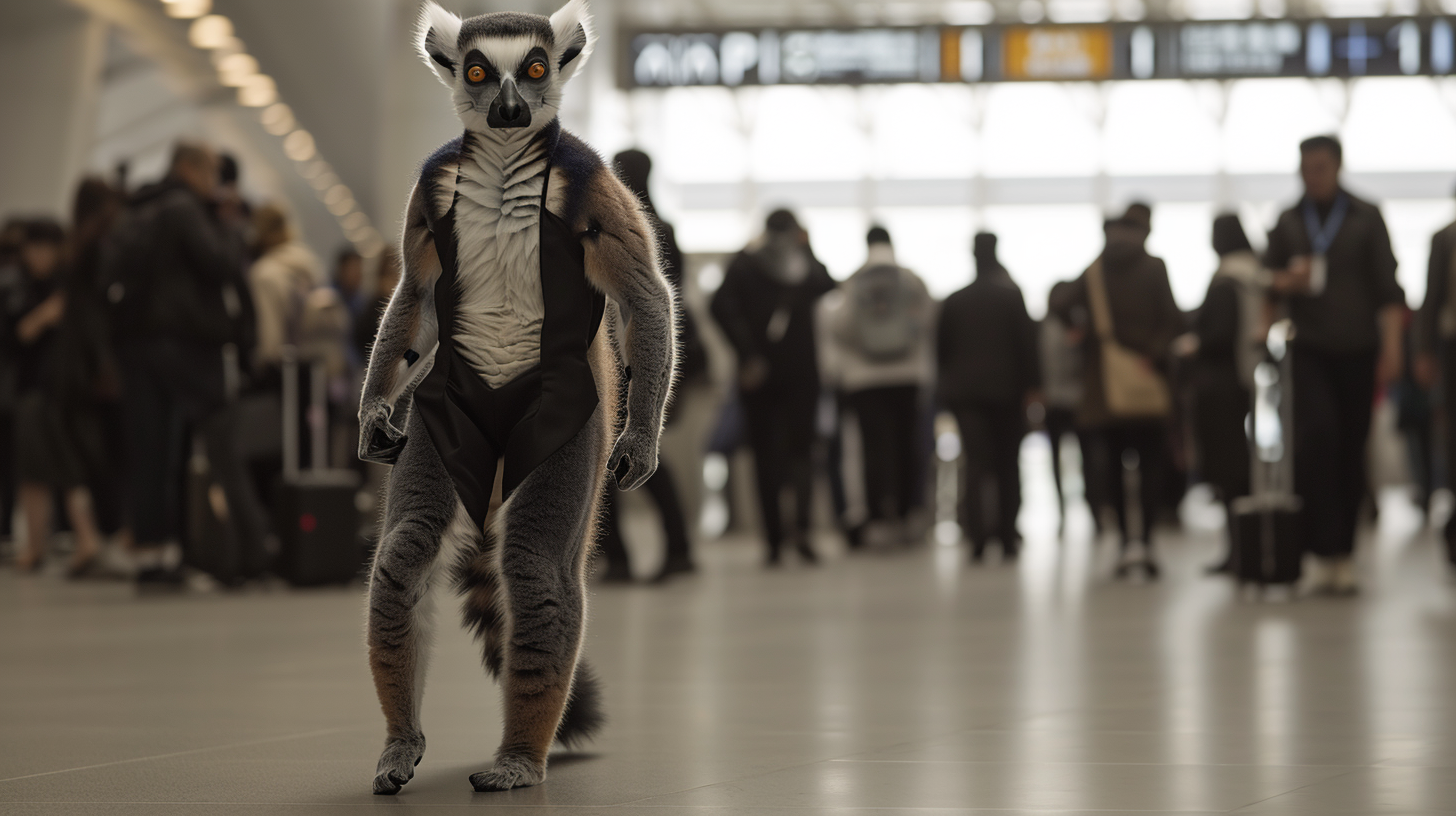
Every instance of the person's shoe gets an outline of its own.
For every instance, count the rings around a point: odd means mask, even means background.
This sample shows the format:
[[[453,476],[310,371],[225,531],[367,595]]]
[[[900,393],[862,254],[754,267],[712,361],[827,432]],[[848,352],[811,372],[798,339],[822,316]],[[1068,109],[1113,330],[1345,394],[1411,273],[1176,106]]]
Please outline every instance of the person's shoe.
[[[100,552],[99,550],[81,558],[73,558],[69,563],[67,569],[67,578],[72,580],[81,579],[92,573],[99,565]]]
[[[1353,558],[1347,557],[1334,561],[1331,582],[1331,590],[1333,594],[1341,596],[1350,596],[1357,595],[1360,590],[1357,572]]]
[[[1016,563],[1019,559],[1019,546],[1003,546],[1003,563]]]
[[[1161,569],[1159,563],[1150,556],[1142,564],[1145,576],[1149,581],[1158,581],[1161,577]]]
[[[1332,562],[1323,558],[1311,556],[1306,559],[1303,570],[1304,580],[1301,589],[1305,595],[1317,596],[1334,594],[1334,570]]]
[[[973,544],[970,551],[970,561],[972,565],[978,565],[983,563],[985,555],[985,544]]]
[[[689,560],[684,558],[667,560],[656,576],[652,579],[653,583],[663,583],[677,575],[696,573],[696,566]]]
[[[796,550],[800,556],[807,564],[814,565],[819,563],[819,559],[816,553],[807,541],[799,541],[796,546]]]
[[[1233,564],[1232,559],[1226,559],[1218,563],[1208,565],[1204,570],[1205,574],[1211,576],[1215,576],[1229,574],[1233,573]]]
[[[771,549],[767,555],[764,563],[765,567],[771,569],[780,567],[782,564],[782,559],[781,552],[777,549]]]
[[[138,590],[144,592],[158,592],[181,591],[185,586],[185,578],[180,569],[170,569],[163,567],[157,566],[139,570],[136,575],[136,582]]]

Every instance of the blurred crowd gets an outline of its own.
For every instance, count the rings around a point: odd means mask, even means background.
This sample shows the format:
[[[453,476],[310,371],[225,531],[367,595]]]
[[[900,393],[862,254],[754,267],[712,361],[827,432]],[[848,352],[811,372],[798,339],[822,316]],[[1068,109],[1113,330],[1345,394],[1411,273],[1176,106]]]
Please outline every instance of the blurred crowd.
[[[15,545],[18,571],[40,570],[46,560],[58,507],[75,540],[66,570],[75,578],[100,571],[128,574],[144,585],[180,585],[184,560],[231,586],[267,573],[279,548],[273,505],[283,469],[288,411],[303,413],[295,444],[304,467],[357,468],[351,434],[358,379],[380,316],[399,274],[396,256],[386,250],[369,268],[352,248],[339,252],[330,271],[298,238],[286,209],[273,204],[252,205],[239,194],[237,162],[202,144],[178,143],[165,178],[132,191],[93,177],[78,185],[68,226],[48,218],[12,218],[0,234],[0,469],[0,531],[14,531],[16,503],[23,509],[24,535]],[[324,399],[283,404],[287,376],[324,382]],[[109,560],[101,543],[108,538],[122,543]]]
[[[1455,401],[1441,398],[1456,369],[1456,223],[1434,237],[1425,306],[1408,310],[1381,211],[1341,185],[1342,146],[1321,136],[1300,146],[1304,195],[1279,217],[1259,255],[1235,214],[1217,216],[1210,233],[1219,261],[1201,308],[1187,314],[1175,303],[1164,262],[1147,251],[1153,207],[1139,202],[1104,223],[1105,246],[1084,270],[1052,288],[1043,320],[1035,321],[990,232],[973,238],[974,281],[938,303],[917,274],[897,263],[893,235],[879,226],[867,232],[863,267],[837,282],[814,255],[806,229],[789,209],[770,213],[759,236],[730,258],[711,298],[684,310],[680,381],[667,432],[691,450],[681,461],[669,456],[646,487],[667,545],[658,580],[693,571],[706,451],[751,464],[753,506],[732,513],[756,516],[770,567],[790,555],[815,564],[816,490],[852,551],[903,547],[927,539],[948,462],[957,462],[955,520],[974,564],[994,547],[1006,561],[1019,555],[1023,440],[1033,431],[1047,434],[1063,518],[1071,496],[1062,467],[1080,462],[1082,491],[1097,526],[1121,541],[1117,576],[1160,577],[1156,530],[1172,521],[1190,484],[1207,483],[1228,514],[1230,552],[1210,572],[1236,571],[1240,500],[1289,493],[1312,590],[1347,595],[1359,589],[1352,556],[1361,515],[1373,509],[1366,453],[1374,405],[1394,399],[1422,509],[1456,457]],[[325,264],[299,240],[286,208],[242,198],[236,162],[201,144],[181,143],[163,180],[131,191],[91,177],[77,188],[69,225],[46,218],[12,218],[0,237],[0,536],[23,526],[14,561],[21,572],[41,568],[58,523],[73,533],[67,569],[72,576],[121,571],[145,585],[175,586],[189,565],[230,586],[274,572],[281,545],[277,487],[300,469],[358,472],[366,506],[374,475],[355,459],[359,383],[376,327],[401,272],[392,249],[366,260],[350,247]],[[638,150],[617,155],[616,168],[658,228],[665,273],[681,288],[689,265],[648,192],[651,161]],[[633,580],[621,498],[613,495],[603,529],[604,580]],[[733,376],[726,385],[714,379],[712,339],[731,348]],[[367,519],[344,534],[368,538]],[[1456,561],[1456,524],[1446,530]]]

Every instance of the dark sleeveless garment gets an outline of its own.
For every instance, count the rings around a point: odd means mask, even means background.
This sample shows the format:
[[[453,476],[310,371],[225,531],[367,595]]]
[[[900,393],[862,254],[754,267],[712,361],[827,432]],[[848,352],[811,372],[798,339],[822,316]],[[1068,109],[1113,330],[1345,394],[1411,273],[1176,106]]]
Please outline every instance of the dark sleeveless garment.
[[[524,478],[583,428],[597,407],[598,395],[586,353],[600,326],[606,299],[589,285],[585,275],[583,245],[565,222],[545,208],[551,168],[548,163],[540,204],[539,259],[544,308],[539,363],[500,388],[492,388],[456,353],[455,314],[459,298],[455,216],[458,191],[448,212],[431,224],[442,271],[434,290],[440,340],[433,367],[414,392],[414,403],[470,517],[478,527],[484,525],[499,460],[504,458],[503,497],[508,497]]]

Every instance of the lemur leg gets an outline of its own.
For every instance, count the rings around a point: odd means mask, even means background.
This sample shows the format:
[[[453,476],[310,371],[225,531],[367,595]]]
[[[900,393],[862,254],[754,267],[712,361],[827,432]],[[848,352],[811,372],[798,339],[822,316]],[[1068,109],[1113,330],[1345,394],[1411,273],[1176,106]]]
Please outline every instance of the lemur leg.
[[[585,620],[585,563],[594,540],[596,516],[604,482],[607,426],[600,406],[585,428],[527,477],[502,507],[493,526],[499,553],[497,562],[507,619],[502,679],[504,700],[504,733],[493,768],[470,776],[476,791],[498,791],[538,784],[545,780],[547,753],[560,728],[571,721],[589,721],[592,729],[599,721],[594,683],[585,677],[569,721],[563,715],[572,696]],[[581,737],[586,733],[562,733],[562,739]]]
[[[374,558],[369,585],[367,633],[371,670],[387,726],[386,744],[377,767],[373,788],[376,794],[394,794],[411,779],[426,746],[419,716],[433,623],[434,604],[430,590],[447,551],[472,544],[479,537],[456,496],[452,481],[433,447],[423,422],[416,413],[409,422],[408,441],[389,477],[384,530]]]

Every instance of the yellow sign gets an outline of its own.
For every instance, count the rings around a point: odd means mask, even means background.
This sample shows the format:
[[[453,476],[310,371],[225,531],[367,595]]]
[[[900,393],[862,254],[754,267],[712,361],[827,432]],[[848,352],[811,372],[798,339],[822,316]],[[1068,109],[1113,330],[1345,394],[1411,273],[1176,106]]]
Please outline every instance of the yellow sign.
[[[1020,26],[1006,29],[1003,39],[1003,77],[1013,80],[1082,80],[1110,78],[1113,72],[1113,37],[1111,28],[1102,26],[1048,26],[1032,27]]]

